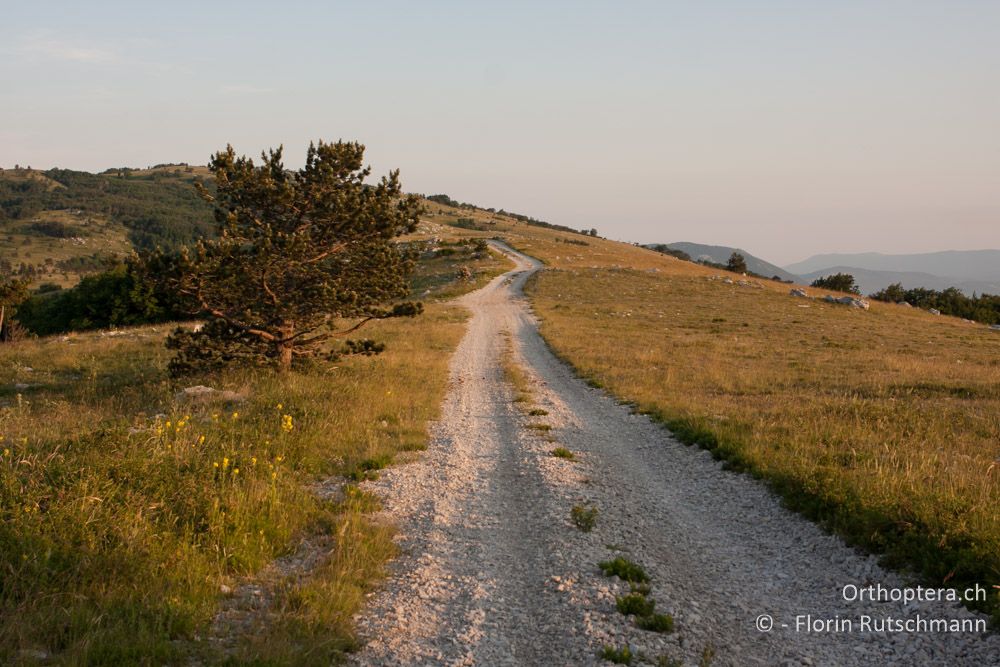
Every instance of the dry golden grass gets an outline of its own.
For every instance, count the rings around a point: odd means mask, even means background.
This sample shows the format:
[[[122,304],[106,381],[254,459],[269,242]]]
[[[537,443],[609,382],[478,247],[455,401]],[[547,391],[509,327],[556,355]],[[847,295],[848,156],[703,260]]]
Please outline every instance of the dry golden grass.
[[[823,522],[852,541],[887,554],[892,564],[916,568],[928,582],[977,582],[989,588],[1000,582],[1000,336],[982,327],[889,304],[874,304],[869,312],[787,296],[786,284],[754,289],[705,278],[716,272],[691,265],[680,270],[571,269],[542,272],[529,288],[547,341],[585,377],[666,423],[680,438],[711,448],[717,456],[768,480],[794,507]],[[553,253],[549,241],[529,240],[518,245]]]

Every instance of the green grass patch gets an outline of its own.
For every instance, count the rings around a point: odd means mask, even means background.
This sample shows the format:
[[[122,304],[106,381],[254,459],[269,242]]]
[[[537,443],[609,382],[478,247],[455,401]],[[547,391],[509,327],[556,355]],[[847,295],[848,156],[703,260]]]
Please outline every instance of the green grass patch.
[[[671,633],[674,629],[674,620],[671,614],[653,613],[643,615],[639,615],[636,620],[636,625],[641,629],[648,631],[660,633]]]
[[[600,562],[598,565],[606,577],[616,576],[624,581],[632,583],[643,583],[649,581],[649,577],[642,567],[635,563],[621,556],[619,556],[611,560]]]
[[[619,612],[624,615],[644,616],[648,616],[654,613],[655,605],[655,601],[648,598],[642,594],[633,592],[616,598],[616,606]]]
[[[570,450],[564,447],[556,447],[550,451],[550,455],[557,458],[566,459],[564,460],[574,461],[576,458],[575,454]]]
[[[624,646],[620,648],[612,646],[604,646],[600,654],[601,658],[614,664],[631,665],[635,657],[628,646]]]

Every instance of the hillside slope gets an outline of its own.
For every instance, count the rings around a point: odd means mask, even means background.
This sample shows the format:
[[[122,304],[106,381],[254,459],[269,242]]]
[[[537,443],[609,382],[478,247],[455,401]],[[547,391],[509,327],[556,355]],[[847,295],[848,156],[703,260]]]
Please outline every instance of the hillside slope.
[[[163,165],[146,170],[114,169],[98,174],[60,169],[43,171],[0,169],[0,268],[39,284],[47,282],[69,287],[82,276],[101,268],[106,260],[126,255],[135,248],[174,247],[212,234],[214,223],[210,206],[198,196],[193,184],[196,179],[209,183],[207,168],[184,165]]]

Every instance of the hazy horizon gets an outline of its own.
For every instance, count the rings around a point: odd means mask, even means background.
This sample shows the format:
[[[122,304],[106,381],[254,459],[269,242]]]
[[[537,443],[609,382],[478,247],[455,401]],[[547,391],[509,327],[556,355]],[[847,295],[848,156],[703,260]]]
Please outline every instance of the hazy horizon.
[[[616,3],[515,3],[486,7],[444,3],[319,6],[300,2],[279,8],[256,3],[207,6],[183,2],[153,7],[114,2],[92,5],[52,2],[8,7],[0,29],[3,88],[0,109],[0,165],[89,170],[172,162],[199,164],[228,143],[247,155],[284,143],[288,165],[297,167],[311,138],[361,140],[377,175],[398,166],[406,189],[514,211],[577,228],[596,227],[603,236],[642,243],[685,241],[738,247],[783,266],[819,253],[911,253],[1000,247],[1000,90],[994,82],[1000,67],[1000,5],[973,2],[797,3]]]

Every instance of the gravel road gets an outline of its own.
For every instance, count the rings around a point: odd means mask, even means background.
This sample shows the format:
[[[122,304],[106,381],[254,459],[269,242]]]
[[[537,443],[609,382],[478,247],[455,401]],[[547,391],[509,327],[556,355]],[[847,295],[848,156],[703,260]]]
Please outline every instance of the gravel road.
[[[402,555],[392,564],[389,577],[357,621],[367,644],[353,659],[360,665],[604,665],[598,655],[605,646],[631,647],[635,664],[714,665],[1000,665],[1000,636],[978,632],[974,624],[984,619],[951,602],[845,601],[844,586],[901,588],[904,580],[783,507],[772,493],[749,477],[725,471],[707,452],[677,443],[666,431],[579,380],[545,346],[521,290],[524,282],[541,264],[504,246],[519,267],[460,300],[473,314],[451,364],[451,386],[429,447],[415,462],[393,467],[366,487],[383,497],[386,517],[399,525]],[[603,576],[596,563],[621,554],[643,566],[651,577],[651,598],[676,620],[673,634],[645,632],[616,610],[615,597],[628,592],[628,584]],[[532,384],[533,404],[549,414],[530,418],[517,402],[500,364],[508,340]],[[968,624],[961,632],[879,632],[876,624],[889,617],[915,624],[919,619],[957,619]],[[599,509],[594,531],[583,533],[570,522],[570,509],[577,504]],[[573,462],[548,455],[553,446],[565,446],[578,456]],[[824,629],[808,632],[800,625],[808,615]],[[531,424],[551,425],[548,436]]]

